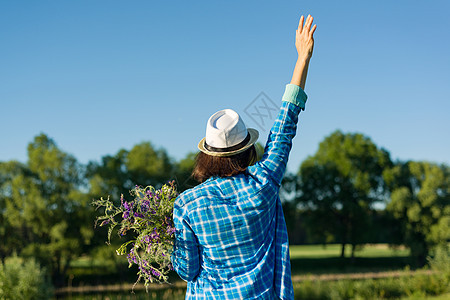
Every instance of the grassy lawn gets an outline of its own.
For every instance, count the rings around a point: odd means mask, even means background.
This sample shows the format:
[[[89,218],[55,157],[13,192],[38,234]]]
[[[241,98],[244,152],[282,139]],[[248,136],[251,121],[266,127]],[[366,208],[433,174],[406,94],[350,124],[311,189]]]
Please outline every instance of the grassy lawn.
[[[291,259],[302,258],[322,258],[339,257],[341,253],[341,245],[335,244],[324,245],[300,245],[290,246]],[[409,255],[409,250],[403,248],[397,249],[390,248],[387,244],[376,244],[374,245],[366,245],[362,247],[355,252],[355,257],[367,257],[371,258],[378,257],[397,257],[399,256],[404,257]],[[345,250],[345,254],[348,258],[351,253],[351,246],[348,244]]]
[[[290,253],[291,259],[301,259],[310,258],[314,259],[321,258],[339,258],[341,251],[341,245],[337,244],[329,244],[327,245],[296,245],[290,246]],[[409,255],[409,250],[403,248],[397,249],[391,248],[386,244],[369,244],[359,248],[355,253],[355,257],[369,258],[392,257],[405,257]],[[105,267],[103,260],[95,260],[88,256],[84,256],[74,260],[71,264],[72,267]],[[351,253],[351,246],[347,245],[345,252],[346,257],[349,257]],[[123,256],[123,262],[126,263],[126,256]],[[114,251],[114,246],[111,246],[111,251]]]
[[[333,278],[352,277],[356,274],[347,275],[350,273],[362,273],[366,276],[371,276],[370,272],[404,271],[406,266],[411,265],[409,251],[403,248],[393,249],[386,244],[366,245],[357,250],[354,261],[349,258],[351,249],[349,245],[345,252],[346,258],[340,258],[341,246],[334,244],[325,246],[319,245],[290,246],[292,271],[296,292],[301,298],[308,297],[315,293],[306,294],[309,284],[312,290],[324,293],[330,293],[336,289],[344,289],[349,292],[359,286],[364,285],[361,291],[368,291],[369,288],[376,289],[378,283],[383,283],[387,291],[395,291],[401,286],[409,282],[417,286],[415,282],[422,284],[424,280],[427,286],[434,284],[428,275],[422,275],[415,273],[414,277],[409,278],[359,279],[355,280],[351,279],[318,279],[314,275],[330,274]],[[123,259],[123,265],[118,266],[120,271],[110,272],[112,268],[100,259],[92,259],[88,257],[84,257],[72,262],[73,279],[72,286],[77,287],[130,283],[136,280],[136,269],[128,269],[125,256]],[[122,292],[80,293],[73,292],[72,299],[178,299],[184,299],[184,288],[178,288],[154,290],[148,294],[140,290],[136,290],[136,294],[130,294],[129,288]],[[450,299],[449,293],[434,297],[427,296],[419,290],[419,294],[400,299],[405,300],[422,299],[439,300]],[[173,272],[170,281],[174,284],[180,283],[181,279]]]
[[[347,247],[345,252],[346,258],[340,258],[341,246],[336,244],[323,246],[321,245],[310,245],[290,246],[292,273],[294,275],[302,275],[313,274],[317,275],[324,274],[345,273],[376,272],[402,270],[411,263],[409,256],[409,251],[405,249],[391,249],[387,244],[367,245],[356,251],[354,260],[350,260],[351,247]]]
[[[327,246],[317,245],[290,246],[292,273],[294,275],[312,275],[344,273],[374,272],[402,270],[410,263],[408,250],[404,249],[392,249],[387,244],[367,245],[356,251],[356,258],[353,262],[349,259],[351,247],[346,248],[346,258],[340,258],[341,246],[336,244],[326,245]],[[82,282],[86,283],[94,281],[99,282],[104,280],[110,283],[114,283],[114,277],[119,282],[126,280],[132,282],[136,279],[136,268],[128,269],[127,264],[126,257],[117,257],[124,262],[115,267],[104,260],[87,257],[82,257],[72,262],[71,267],[72,273],[75,277],[73,284],[77,285]],[[176,280],[178,276],[176,274],[172,274],[171,278]],[[120,277],[113,270],[119,268]]]
[[[408,297],[403,298],[400,300],[417,300],[421,299],[432,300],[450,300],[450,293],[445,293],[447,294],[444,294],[436,296],[426,296],[420,295]]]

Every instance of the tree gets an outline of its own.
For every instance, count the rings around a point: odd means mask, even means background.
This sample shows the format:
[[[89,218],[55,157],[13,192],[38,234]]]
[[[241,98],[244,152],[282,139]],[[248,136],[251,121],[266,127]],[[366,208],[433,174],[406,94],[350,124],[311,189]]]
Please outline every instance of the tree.
[[[89,181],[89,193],[94,198],[111,195],[114,198],[119,199],[121,194],[128,195],[128,192],[133,188],[133,184],[130,180],[129,172],[126,165],[126,161],[128,154],[128,150],[120,149],[115,156],[107,155],[102,157],[101,162],[94,162],[92,161],[88,163],[87,168],[86,176]]]
[[[173,178],[176,182],[178,191],[181,192],[187,189],[195,187],[199,183],[191,176],[195,163],[195,159],[197,154],[193,152],[189,152],[187,156],[175,164],[174,169],[174,178]]]
[[[0,198],[4,204],[3,213],[4,223],[12,229],[8,242],[11,247],[10,251],[15,251],[22,256],[34,257],[39,261],[51,269],[55,284],[60,286],[72,259],[84,252],[93,234],[91,209],[89,200],[81,190],[83,183],[83,170],[74,157],[60,150],[52,139],[43,134],[34,138],[33,142],[28,145],[28,161],[26,165],[15,162],[3,164],[2,169],[12,171],[7,177],[3,179]]]
[[[110,195],[114,198],[119,199],[121,194],[128,195],[130,190],[136,185],[146,186],[151,185],[157,188],[173,178],[174,167],[172,162],[167,153],[163,148],[159,149],[155,149],[150,142],[144,142],[134,146],[130,151],[123,149],[119,150],[117,154],[113,156],[109,155],[104,156],[100,163],[94,162],[90,162],[87,167],[87,176],[90,186],[90,194],[95,198]]]
[[[373,206],[376,202],[384,200],[385,196],[384,182],[382,176],[383,170],[391,165],[389,153],[383,149],[379,149],[370,139],[361,134],[345,134],[337,130],[322,141],[315,155],[308,157],[301,165],[298,175],[297,200],[301,208],[308,211],[309,220],[313,234],[322,235],[324,241],[330,241],[330,236],[342,244],[341,257],[344,257],[346,244],[352,244],[352,259],[357,245],[364,242],[371,227],[370,223]]]
[[[158,188],[171,179],[173,175],[173,165],[165,149],[161,148],[159,149],[155,149],[150,142],[144,142],[134,146],[128,154],[125,163],[130,175],[130,179],[133,184],[144,185],[142,186],[151,185]]]
[[[11,200],[13,192],[13,179],[18,177],[29,176],[31,172],[28,169],[26,165],[16,161],[11,161],[7,162],[0,162],[0,241],[1,239],[0,248],[0,258],[2,261],[5,257],[13,255],[14,249],[20,249],[24,247],[24,239],[21,237],[23,232],[12,225],[10,220],[14,221],[14,218],[9,217],[8,213],[12,212],[9,208],[12,204]]]
[[[431,249],[437,246],[441,246],[446,247],[450,239],[450,171],[448,166],[425,162],[416,162],[410,161],[405,163],[400,162],[390,169],[385,172],[384,176],[391,192],[391,201],[386,208],[400,223],[403,232],[404,242],[411,250],[411,254],[415,259],[418,266],[422,266],[426,263],[426,259]]]
[[[167,153],[163,148],[157,149],[149,142],[143,142],[136,145],[129,151],[121,148],[115,155],[107,155],[103,156],[100,162],[89,162],[87,169],[87,178],[89,182],[89,199],[97,199],[101,197],[109,197],[118,204],[120,197],[123,193],[125,199],[131,199],[132,197],[129,192],[137,185],[144,186],[151,185],[157,188],[168,181],[173,179],[176,166],[169,157]],[[100,252],[107,253],[110,249],[104,249],[105,246],[106,228],[96,228],[92,246],[93,255]],[[102,212],[95,211],[97,215]]]

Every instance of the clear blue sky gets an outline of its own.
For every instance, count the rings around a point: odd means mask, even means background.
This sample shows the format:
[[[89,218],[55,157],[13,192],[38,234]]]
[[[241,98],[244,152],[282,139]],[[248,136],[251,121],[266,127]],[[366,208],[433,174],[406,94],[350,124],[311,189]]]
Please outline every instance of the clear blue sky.
[[[157,147],[164,147],[174,159],[182,159],[189,151],[195,151],[198,141],[204,136],[206,122],[211,113],[224,108],[232,108],[239,112],[248,126],[259,129],[264,144],[270,125],[260,127],[245,115],[244,110],[262,91],[275,102],[280,101],[285,86],[290,80],[296,58],[294,43],[295,30],[301,14],[312,14],[318,27],[315,36],[315,48],[306,85],[306,91],[309,97],[306,111],[300,116],[300,126],[290,158],[289,169],[295,172],[306,157],[315,153],[320,141],[336,129],[346,132],[361,132],[389,151],[393,159],[408,159],[450,163],[450,1],[256,1],[0,1],[0,161],[27,160],[26,146],[41,131],[53,138],[61,149],[72,154],[82,163],[115,153],[121,148],[129,149],[143,141],[150,141]]]

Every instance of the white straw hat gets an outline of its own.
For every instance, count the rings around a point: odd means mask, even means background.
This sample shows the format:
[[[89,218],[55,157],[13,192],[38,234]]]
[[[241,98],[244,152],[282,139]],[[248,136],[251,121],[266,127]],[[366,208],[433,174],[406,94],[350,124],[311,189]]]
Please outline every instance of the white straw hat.
[[[257,129],[247,128],[237,112],[230,109],[224,109],[213,114],[209,119],[207,123],[206,133],[206,137],[201,140],[198,145],[199,150],[209,155],[216,156],[230,156],[245,151],[257,141],[259,134]]]

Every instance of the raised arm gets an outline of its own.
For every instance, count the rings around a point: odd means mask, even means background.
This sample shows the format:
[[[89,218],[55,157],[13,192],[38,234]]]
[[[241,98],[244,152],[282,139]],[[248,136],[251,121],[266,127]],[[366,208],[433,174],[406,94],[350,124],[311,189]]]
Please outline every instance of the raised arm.
[[[312,55],[314,44],[314,40],[313,35],[316,29],[316,24],[311,28],[313,17],[309,14],[304,25],[304,16],[301,16],[298,27],[296,31],[296,38],[295,45],[297,50],[298,56],[293,75],[291,80],[291,84],[299,85],[304,91],[305,86],[309,63],[310,59]]]
[[[301,17],[297,31],[295,45],[298,53],[298,57],[292,78],[291,83],[287,85],[282,100],[281,108],[272,128],[270,132],[263,156],[261,160],[258,164],[265,168],[276,183],[280,185],[285,171],[289,155],[292,145],[292,140],[296,133],[299,112],[304,109],[307,96],[303,90],[305,85],[309,62],[312,54],[314,43],[313,35],[317,25],[312,26],[313,18],[309,15],[304,24],[304,16]]]

